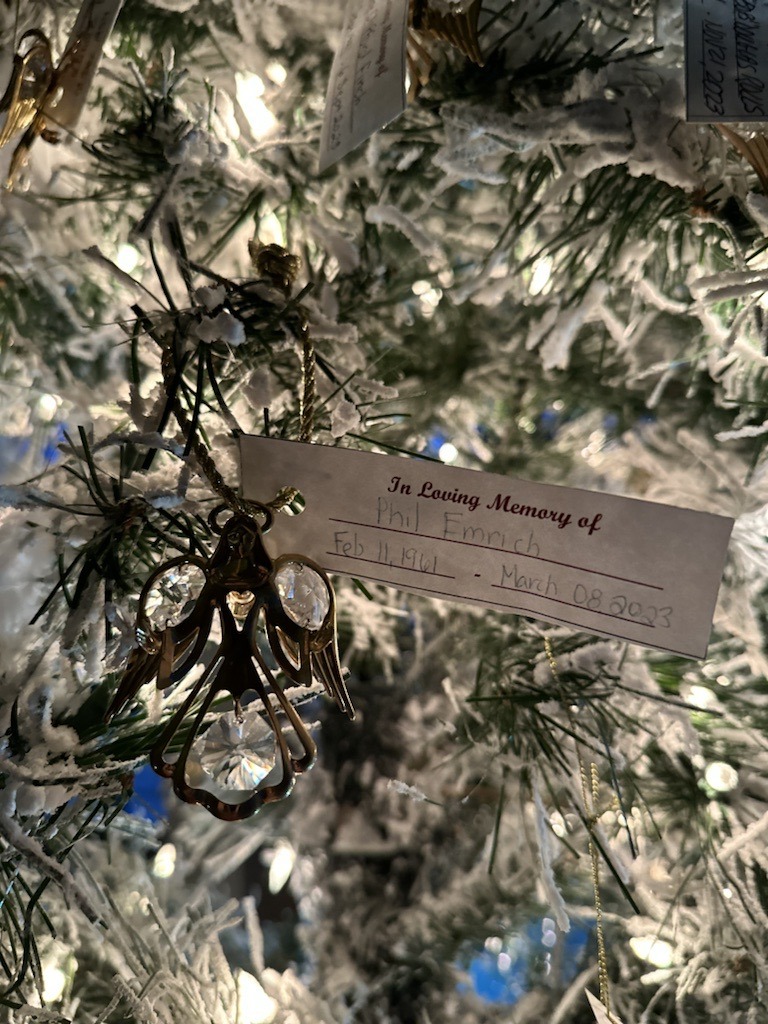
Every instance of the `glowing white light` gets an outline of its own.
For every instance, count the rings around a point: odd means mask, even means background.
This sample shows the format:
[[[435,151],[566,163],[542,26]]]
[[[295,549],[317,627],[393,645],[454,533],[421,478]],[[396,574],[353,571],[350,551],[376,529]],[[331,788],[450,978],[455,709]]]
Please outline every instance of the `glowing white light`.
[[[296,852],[290,844],[286,842],[279,845],[275,851],[270,866],[268,878],[268,886],[270,894],[275,894],[281,891],[290,877],[296,860]]]
[[[722,891],[723,896],[727,899],[731,899],[733,896],[732,890],[728,887],[724,887]]]
[[[555,411],[560,412],[565,408],[565,402],[561,399],[557,399],[552,402],[552,407]]]
[[[738,784],[739,777],[738,772],[732,765],[724,762],[712,762],[707,767],[705,771],[705,781],[711,788],[717,792],[728,792],[734,789]]]
[[[551,277],[552,263],[551,259],[547,258],[543,258],[537,262],[534,266],[529,288],[530,294],[535,296],[541,293],[548,283]]]
[[[714,694],[709,688],[698,685],[694,685],[690,687],[688,695],[688,702],[700,708],[705,709],[710,708],[717,704],[717,699]]]
[[[723,687],[727,687],[731,685],[731,681],[730,678],[724,675],[718,675],[716,679],[717,684]]]
[[[270,1024],[275,1018],[278,1006],[277,1002],[269,996],[255,977],[247,972],[241,970],[237,978],[238,1012],[236,1024]]]
[[[550,817],[550,825],[555,835],[561,838],[567,834],[567,827],[564,818],[560,812],[554,812]]]
[[[658,987],[671,977],[673,976],[673,972],[669,969],[660,969],[646,973],[640,976],[640,984]]]
[[[422,294],[419,298],[423,313],[428,316],[432,315],[439,304],[442,297],[442,289],[438,288],[433,288]]]
[[[459,454],[458,449],[450,442],[444,442],[440,447],[438,454],[439,459],[446,464],[450,464],[456,461]]]
[[[114,262],[122,271],[129,274],[133,272],[140,260],[140,251],[131,244],[125,243],[120,245],[117,251]]]
[[[262,217],[259,223],[258,236],[260,242],[265,245],[274,244],[284,246],[286,241],[282,226],[278,218],[274,212],[269,212]]]
[[[59,967],[54,964],[51,963],[43,965],[42,973],[43,987],[42,998],[44,1003],[50,1003],[55,1002],[60,999],[64,991],[66,985],[67,979],[65,972]]]
[[[258,75],[238,72],[236,76],[236,94],[238,102],[250,127],[255,139],[261,139],[268,135],[277,126],[277,121],[262,99],[265,89],[264,82]]]
[[[287,70],[283,65],[276,61],[272,61],[265,67],[265,72],[268,78],[276,85],[281,86],[285,83],[287,76]]]
[[[263,97],[265,90],[265,86],[261,77],[255,74],[238,72],[236,75],[236,88],[238,101],[242,104],[243,99],[247,100]]]
[[[423,314],[428,318],[432,315],[439,304],[443,294],[442,289],[433,286],[431,282],[426,280],[421,279],[413,283],[412,287],[412,291],[419,299]]]
[[[498,969],[502,974],[507,972],[511,969],[512,960],[509,954],[503,952],[498,955],[497,965]]]
[[[652,936],[631,937],[629,945],[637,957],[659,968],[668,968],[673,962],[674,949],[670,943]]]
[[[161,846],[156,855],[152,871],[155,876],[159,878],[168,878],[174,873],[176,860],[176,849],[173,844],[168,843]]]
[[[486,939],[484,945],[486,950],[492,954],[497,955],[501,952],[503,945],[502,938],[495,936]]]
[[[49,421],[53,419],[59,407],[59,402],[55,395],[49,394],[42,394],[38,400],[36,408],[37,416],[44,421]]]

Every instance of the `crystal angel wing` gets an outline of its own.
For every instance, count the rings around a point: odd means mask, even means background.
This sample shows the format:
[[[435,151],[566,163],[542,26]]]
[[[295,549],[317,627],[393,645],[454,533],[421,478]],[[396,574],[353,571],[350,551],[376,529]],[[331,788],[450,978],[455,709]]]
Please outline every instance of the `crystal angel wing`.
[[[264,509],[266,522],[261,526],[251,517],[236,513],[220,528],[216,511],[210,525],[222,535],[210,560],[185,555],[162,564],[147,581],[140,597],[136,631],[139,643],[105,717],[110,720],[153,678],[160,690],[187,682],[189,689],[150,751],[150,762],[157,773],[172,780],[175,793],[186,802],[201,804],[222,820],[240,820],[256,812],[263,804],[280,800],[290,793],[296,776],[312,767],[317,751],[306,726],[275,676],[280,672],[294,685],[308,687],[316,677],[346,715],[355,717],[337,655],[334,590],[321,567],[302,555],[284,554],[272,561],[261,539],[271,524],[271,513]],[[174,591],[184,606],[174,621],[164,620],[163,597]],[[221,717],[206,729],[211,710],[222,709]]]

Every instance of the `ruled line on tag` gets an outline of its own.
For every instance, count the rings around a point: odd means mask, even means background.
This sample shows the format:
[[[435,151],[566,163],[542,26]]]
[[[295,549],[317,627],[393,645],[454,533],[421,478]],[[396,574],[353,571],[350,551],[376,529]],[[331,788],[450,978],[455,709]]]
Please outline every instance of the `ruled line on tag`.
[[[704,658],[733,519],[702,512],[610,494],[538,483],[402,457],[256,437],[240,439],[243,493],[257,500],[290,484],[302,493],[307,509],[299,516],[277,518],[272,532],[284,549],[302,551],[329,570],[420,594],[519,614],[693,658]]]
[[[453,540],[447,541],[446,538],[428,534],[410,532],[390,527],[386,527],[349,520],[341,519],[331,519],[331,521],[359,527],[371,527],[381,531],[428,539],[479,548],[486,550],[494,550],[506,553],[506,549],[462,540]],[[661,591],[665,590],[663,586],[636,580],[602,571],[523,552],[513,552],[520,557],[525,557],[614,579]]]

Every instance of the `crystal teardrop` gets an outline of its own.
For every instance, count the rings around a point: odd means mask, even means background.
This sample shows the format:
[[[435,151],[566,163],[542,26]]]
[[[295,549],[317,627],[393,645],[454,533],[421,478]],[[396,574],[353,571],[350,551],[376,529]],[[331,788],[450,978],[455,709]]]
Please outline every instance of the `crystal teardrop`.
[[[147,595],[144,608],[151,625],[156,632],[160,632],[169,626],[177,625],[190,613],[206,582],[205,572],[198,566],[191,563],[186,563],[168,569],[160,575]]]
[[[293,561],[283,564],[274,575],[274,582],[286,614],[296,623],[304,628],[317,629],[323,624],[330,608],[331,600],[328,585],[320,574],[309,566]]]
[[[210,781],[220,790],[247,792],[254,790],[274,769],[277,758],[277,746],[275,734],[259,713],[246,711],[240,719],[232,712],[221,715],[205,733],[194,742],[187,763],[187,774],[189,783],[204,789],[204,781]]]

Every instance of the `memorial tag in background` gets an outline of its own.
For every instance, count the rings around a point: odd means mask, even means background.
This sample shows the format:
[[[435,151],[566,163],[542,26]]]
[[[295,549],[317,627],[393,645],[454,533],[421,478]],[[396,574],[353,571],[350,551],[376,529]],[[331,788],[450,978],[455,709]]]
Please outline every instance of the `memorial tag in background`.
[[[283,550],[302,551],[330,572],[366,579],[409,591],[524,615],[691,658],[704,658],[733,519],[631,498],[521,480],[427,461],[246,435],[240,439],[242,495],[258,501],[290,485],[300,490],[307,510],[299,516],[276,515],[272,532]]]
[[[685,32],[686,115],[688,121],[713,123],[731,121],[768,122],[768,0],[684,0]]]
[[[331,70],[320,142],[319,171],[323,171],[402,113],[406,106],[405,83],[405,63],[407,20],[410,0],[349,0],[341,37]]]
[[[57,79],[60,95],[46,110],[54,127],[73,128],[81,116],[90,88],[102,57],[104,46],[113,28],[124,0],[83,0],[66,48],[58,66]]]
[[[605,1007],[589,990],[585,990],[588,1002],[594,1014],[596,1024],[623,1024],[613,1013],[609,1016],[608,1012]]]

